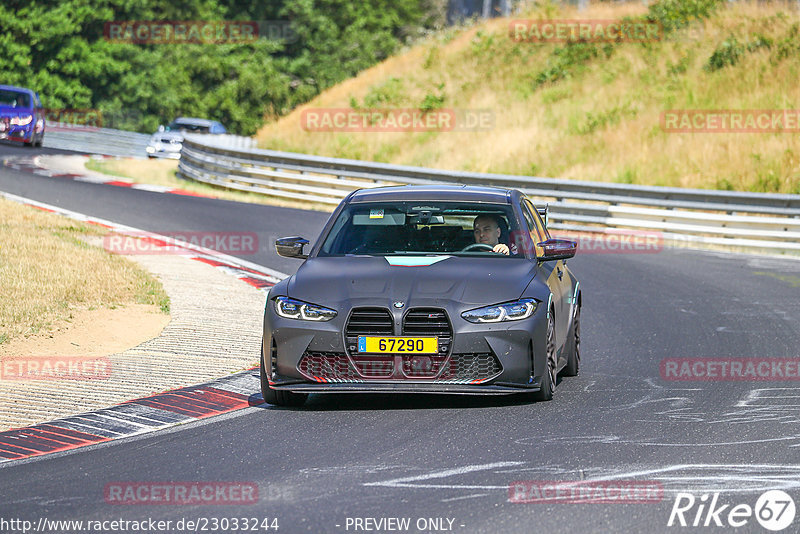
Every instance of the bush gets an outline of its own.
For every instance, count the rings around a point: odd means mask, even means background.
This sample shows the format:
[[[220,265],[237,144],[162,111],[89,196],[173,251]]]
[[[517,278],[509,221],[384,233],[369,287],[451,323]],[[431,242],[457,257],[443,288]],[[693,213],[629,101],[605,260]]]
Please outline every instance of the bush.
[[[649,6],[647,18],[652,21],[659,23],[662,27],[665,34],[685,27],[695,20],[707,18],[713,13],[713,11],[723,4],[723,0],[661,0]]]
[[[431,93],[427,93],[423,100],[420,106],[420,110],[425,113],[441,108],[445,104],[446,97],[443,91],[444,84],[440,84],[438,88],[443,92],[437,95]]]
[[[363,104],[358,104],[357,99],[351,99],[351,106],[355,109],[372,109],[387,106],[398,106],[404,101],[404,89],[403,80],[393,77],[385,82],[370,89],[363,99]]]
[[[798,26],[795,22],[790,28],[787,35],[776,44],[775,60],[779,61],[796,54],[800,51],[800,39],[798,39]]]
[[[740,59],[745,52],[745,48],[736,38],[731,36],[721,43],[714,51],[710,57],[705,68],[707,71],[712,72],[722,69],[726,67],[735,65]]]
[[[534,86],[539,86],[547,83],[551,83],[570,76],[571,72],[577,67],[600,55],[601,51],[598,47],[593,44],[585,42],[570,42],[564,46],[556,48],[548,59],[546,67],[537,73],[534,78]],[[608,57],[613,49],[612,45],[606,45],[603,49],[606,53]]]

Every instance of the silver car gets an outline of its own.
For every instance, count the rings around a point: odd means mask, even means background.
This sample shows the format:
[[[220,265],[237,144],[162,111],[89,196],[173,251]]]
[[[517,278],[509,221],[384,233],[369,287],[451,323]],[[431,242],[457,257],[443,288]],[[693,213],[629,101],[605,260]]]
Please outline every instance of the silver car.
[[[228,132],[220,122],[204,119],[179,117],[165,127],[161,124],[157,132],[153,134],[146,148],[146,152],[149,158],[162,158],[179,159],[185,133],[208,134],[220,135]]]

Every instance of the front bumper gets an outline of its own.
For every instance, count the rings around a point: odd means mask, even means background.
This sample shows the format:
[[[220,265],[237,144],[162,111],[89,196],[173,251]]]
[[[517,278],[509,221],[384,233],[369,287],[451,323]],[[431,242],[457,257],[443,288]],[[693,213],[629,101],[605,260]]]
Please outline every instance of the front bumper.
[[[13,141],[30,143],[29,142],[33,142],[35,134],[35,130],[33,126],[26,127],[22,127],[14,125],[11,125],[7,132],[7,139]]]
[[[345,335],[346,313],[328,322],[312,322],[282,318],[273,313],[272,302],[268,301],[264,324],[264,352],[262,359],[272,389],[299,392],[329,393],[344,392],[478,394],[508,394],[539,390],[545,366],[547,316],[544,306],[526,320],[492,324],[473,324],[462,319],[457,311],[449,312],[452,336],[446,350],[427,362],[429,374],[409,373],[411,357],[395,355],[383,357],[353,353],[352,344]],[[314,365],[308,365],[309,358],[315,359]],[[270,348],[274,342],[275,351]]]
[[[148,157],[153,157],[173,159],[180,159],[181,146],[167,145],[147,145],[146,152]]]
[[[30,123],[24,124],[17,124],[18,116],[8,116],[0,117],[0,139],[7,139],[11,141],[30,143],[44,139],[45,122],[43,118],[34,115]]]
[[[535,392],[540,390],[540,383],[526,385],[497,383],[485,385],[463,385],[439,383],[433,384],[432,383],[407,382],[389,383],[385,382],[363,383],[320,384],[308,383],[291,383],[275,384],[270,387],[276,390],[282,390],[300,393],[392,393],[418,393],[470,395],[509,395],[524,392]]]

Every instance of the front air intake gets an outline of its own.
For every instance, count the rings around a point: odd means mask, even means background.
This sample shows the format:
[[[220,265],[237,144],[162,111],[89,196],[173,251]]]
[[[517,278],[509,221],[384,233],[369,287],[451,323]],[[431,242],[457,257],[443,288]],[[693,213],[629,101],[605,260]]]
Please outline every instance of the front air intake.
[[[409,336],[432,336],[452,338],[452,330],[447,315],[443,310],[435,308],[414,308],[409,310],[404,319],[403,326],[403,334]]]
[[[384,308],[356,308],[352,312],[348,320],[345,332],[347,336],[371,335],[388,336],[393,335],[393,320],[389,311]]]

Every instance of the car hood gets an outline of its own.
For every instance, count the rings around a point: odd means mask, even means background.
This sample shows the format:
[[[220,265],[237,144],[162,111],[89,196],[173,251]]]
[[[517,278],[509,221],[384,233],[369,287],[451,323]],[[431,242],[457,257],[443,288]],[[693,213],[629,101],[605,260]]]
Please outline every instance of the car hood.
[[[374,257],[339,257],[313,258],[306,261],[289,281],[287,291],[290,297],[317,304],[338,307],[349,300],[351,305],[386,305],[398,301],[411,305],[444,306],[451,302],[470,307],[504,302],[518,299],[535,275],[535,266],[532,262],[522,259],[433,256],[410,257],[406,256]]]

